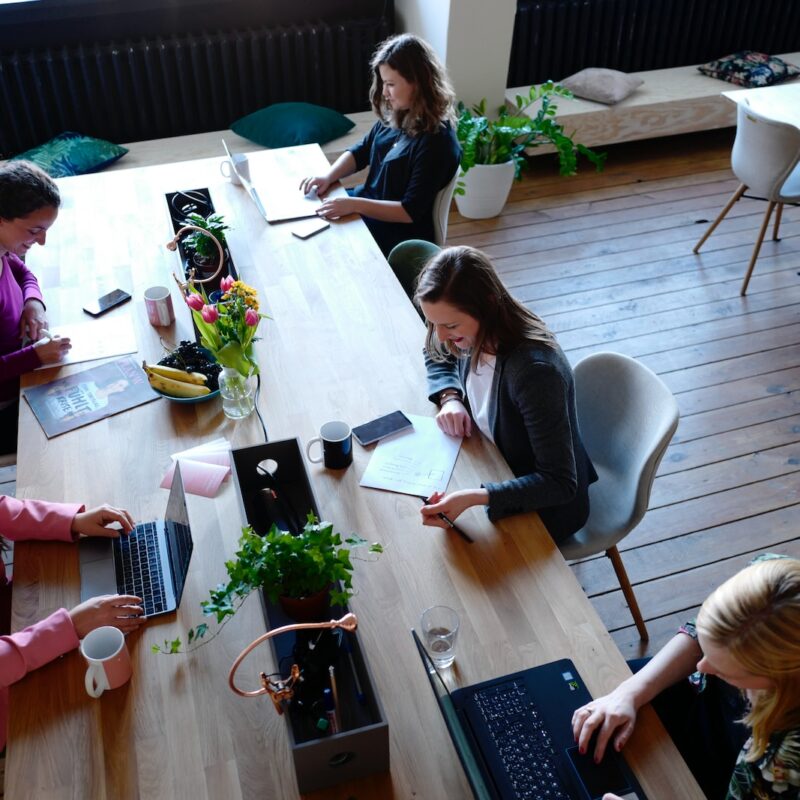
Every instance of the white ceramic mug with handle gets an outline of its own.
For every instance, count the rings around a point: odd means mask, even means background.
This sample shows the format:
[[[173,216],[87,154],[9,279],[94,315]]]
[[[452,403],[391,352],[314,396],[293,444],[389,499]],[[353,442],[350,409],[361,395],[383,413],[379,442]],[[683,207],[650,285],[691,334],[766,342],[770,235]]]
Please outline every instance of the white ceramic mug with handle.
[[[106,690],[118,688],[126,683],[132,675],[132,668],[129,653],[126,646],[124,633],[116,627],[104,626],[93,630],[81,641],[80,650],[88,665],[85,680],[86,691],[92,698],[99,698]]]

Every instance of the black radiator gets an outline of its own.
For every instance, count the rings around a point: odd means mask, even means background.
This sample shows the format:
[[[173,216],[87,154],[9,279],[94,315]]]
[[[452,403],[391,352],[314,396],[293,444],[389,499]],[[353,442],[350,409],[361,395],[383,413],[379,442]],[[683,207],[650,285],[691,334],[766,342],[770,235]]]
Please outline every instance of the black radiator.
[[[800,50],[800,2],[796,0],[518,0],[508,80],[510,87],[542,82],[548,79],[560,80],[585,67],[606,67],[628,72],[665,68],[700,63],[744,48],[776,54]]]
[[[368,62],[377,44],[392,32],[388,20],[378,19],[330,24],[321,22],[299,26],[155,38],[147,41],[98,43],[69,48],[0,54],[0,105],[4,110],[0,139],[0,157],[20,152],[67,129],[117,142],[127,142],[224,129],[241,116],[277,101],[304,101],[332,107],[345,113],[368,108]]]

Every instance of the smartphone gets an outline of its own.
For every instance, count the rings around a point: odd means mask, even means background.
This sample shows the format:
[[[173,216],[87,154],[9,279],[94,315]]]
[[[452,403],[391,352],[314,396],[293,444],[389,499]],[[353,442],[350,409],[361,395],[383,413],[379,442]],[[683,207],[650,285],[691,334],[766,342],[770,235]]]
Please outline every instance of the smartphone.
[[[398,432],[413,427],[412,423],[404,413],[398,410],[361,425],[352,428],[353,435],[362,446],[366,446]]]
[[[326,220],[319,218],[311,218],[302,222],[298,223],[292,228],[291,233],[297,238],[305,240],[328,228],[329,224]]]
[[[131,295],[120,289],[116,289],[111,292],[102,296],[92,303],[83,307],[84,312],[92,316],[96,317],[101,315],[115,307],[124,303],[131,299]]]

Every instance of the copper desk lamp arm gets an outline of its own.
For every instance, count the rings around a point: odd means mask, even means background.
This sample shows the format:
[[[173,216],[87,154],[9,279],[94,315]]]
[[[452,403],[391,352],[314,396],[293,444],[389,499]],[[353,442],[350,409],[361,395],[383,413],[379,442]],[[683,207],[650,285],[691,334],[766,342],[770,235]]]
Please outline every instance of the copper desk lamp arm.
[[[215,272],[209,277],[202,279],[196,279],[194,267],[190,268],[189,277],[187,281],[182,281],[178,276],[173,273],[173,276],[182,293],[185,293],[188,287],[195,284],[204,284],[214,280],[220,273],[224,265],[224,250],[218,238],[208,230],[195,225],[187,224],[179,229],[172,240],[166,244],[167,249],[173,252],[177,250],[178,243],[183,235],[189,231],[197,231],[211,238],[217,248],[219,256],[219,264]]]

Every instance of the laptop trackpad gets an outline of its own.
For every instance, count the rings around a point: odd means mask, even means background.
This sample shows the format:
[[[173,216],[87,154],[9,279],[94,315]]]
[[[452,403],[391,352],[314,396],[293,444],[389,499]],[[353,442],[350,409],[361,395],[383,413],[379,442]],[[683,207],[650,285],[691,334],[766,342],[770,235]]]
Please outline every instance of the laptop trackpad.
[[[113,560],[111,539],[102,538],[87,538],[80,541],[79,546],[81,593],[81,602],[99,595],[117,594],[117,585]]]

